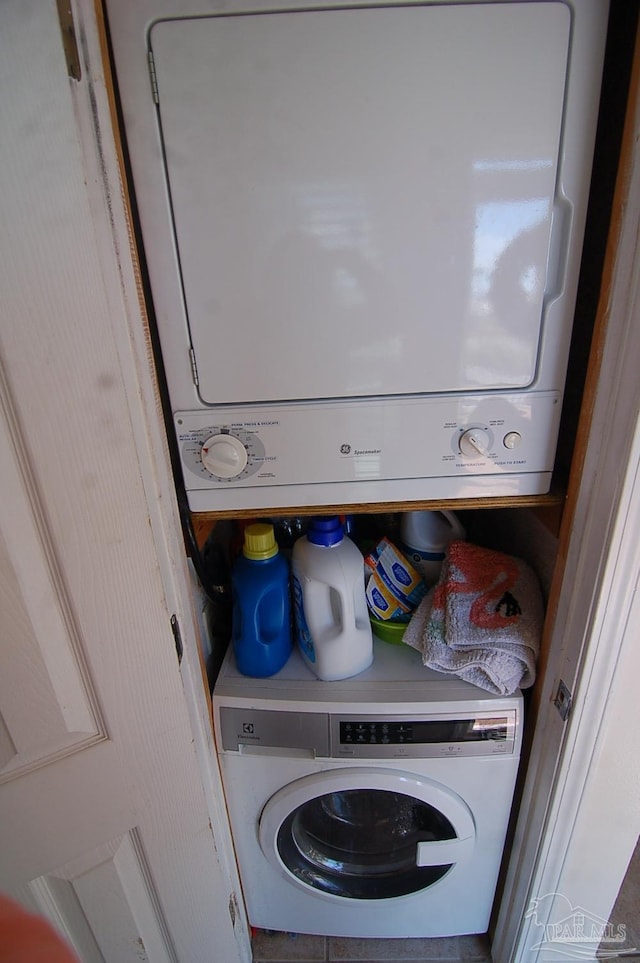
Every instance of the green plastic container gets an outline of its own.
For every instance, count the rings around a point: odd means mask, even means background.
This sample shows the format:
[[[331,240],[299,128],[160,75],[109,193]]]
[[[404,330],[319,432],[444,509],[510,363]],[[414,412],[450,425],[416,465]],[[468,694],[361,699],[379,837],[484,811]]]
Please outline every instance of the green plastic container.
[[[409,623],[386,620],[381,620],[370,614],[369,617],[374,637],[391,644],[401,644],[405,630],[406,630]]]

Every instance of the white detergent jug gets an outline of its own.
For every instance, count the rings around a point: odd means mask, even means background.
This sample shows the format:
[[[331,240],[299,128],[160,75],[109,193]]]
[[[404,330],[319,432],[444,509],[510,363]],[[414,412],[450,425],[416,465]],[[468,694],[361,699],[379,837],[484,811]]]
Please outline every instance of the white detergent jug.
[[[365,594],[364,561],[359,549],[345,534],[338,516],[312,519],[305,536],[297,540],[293,547],[292,562],[293,601],[298,645],[305,661],[320,680],[331,681],[348,678],[366,669],[373,661],[373,641]]]
[[[465,540],[466,531],[455,514],[448,511],[425,511],[408,512],[402,515],[400,529],[403,551],[415,568],[421,572],[428,584],[434,584],[438,580],[448,545],[455,540]]]

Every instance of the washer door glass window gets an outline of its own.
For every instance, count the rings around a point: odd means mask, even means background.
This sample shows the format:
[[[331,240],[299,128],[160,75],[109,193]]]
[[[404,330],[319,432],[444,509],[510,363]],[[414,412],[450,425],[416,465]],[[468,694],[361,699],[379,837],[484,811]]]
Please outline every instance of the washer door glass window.
[[[291,807],[284,818],[274,819],[275,810],[283,811],[277,796],[289,795],[284,789],[267,804],[261,822],[261,844],[274,832],[273,846],[277,859],[294,879],[304,885],[334,896],[358,899],[381,899],[403,896],[426,889],[448,874],[454,864],[466,858],[473,846],[473,823],[468,809],[459,797],[426,780],[415,780],[416,795],[380,787],[380,773],[370,773],[367,779],[352,772],[339,772],[340,782],[347,782],[347,787],[319,793],[312,785],[307,785],[306,799]],[[297,782],[331,782],[332,772]],[[407,774],[386,773],[386,778],[400,775],[399,783],[407,783]]]

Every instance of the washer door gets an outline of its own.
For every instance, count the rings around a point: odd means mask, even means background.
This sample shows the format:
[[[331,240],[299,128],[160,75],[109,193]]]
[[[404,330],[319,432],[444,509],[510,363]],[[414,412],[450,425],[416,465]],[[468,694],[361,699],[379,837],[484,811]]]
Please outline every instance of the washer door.
[[[302,778],[279,790],[265,805],[259,824],[260,845],[268,861],[285,871],[293,883],[333,896],[361,900],[399,897],[429,888],[472,854],[475,841],[474,822],[470,810],[458,795],[431,780],[400,771],[369,768],[328,770]]]

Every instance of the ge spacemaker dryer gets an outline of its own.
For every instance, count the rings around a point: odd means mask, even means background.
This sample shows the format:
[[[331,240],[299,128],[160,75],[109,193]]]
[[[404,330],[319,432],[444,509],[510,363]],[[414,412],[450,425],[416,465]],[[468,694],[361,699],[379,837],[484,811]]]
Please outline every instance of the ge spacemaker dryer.
[[[192,511],[208,511],[544,493],[551,482],[578,278],[607,22],[607,0],[423,0],[105,0],[135,194],[185,491]]]
[[[417,651],[376,641],[373,666],[355,678],[327,684],[314,678],[296,651],[281,672],[269,679],[250,679],[240,675],[229,651],[213,692],[216,738],[233,835],[250,923],[256,927],[323,935],[363,937],[433,937],[487,932],[519,763],[522,722],[522,696],[496,697],[471,685],[426,669]]]

